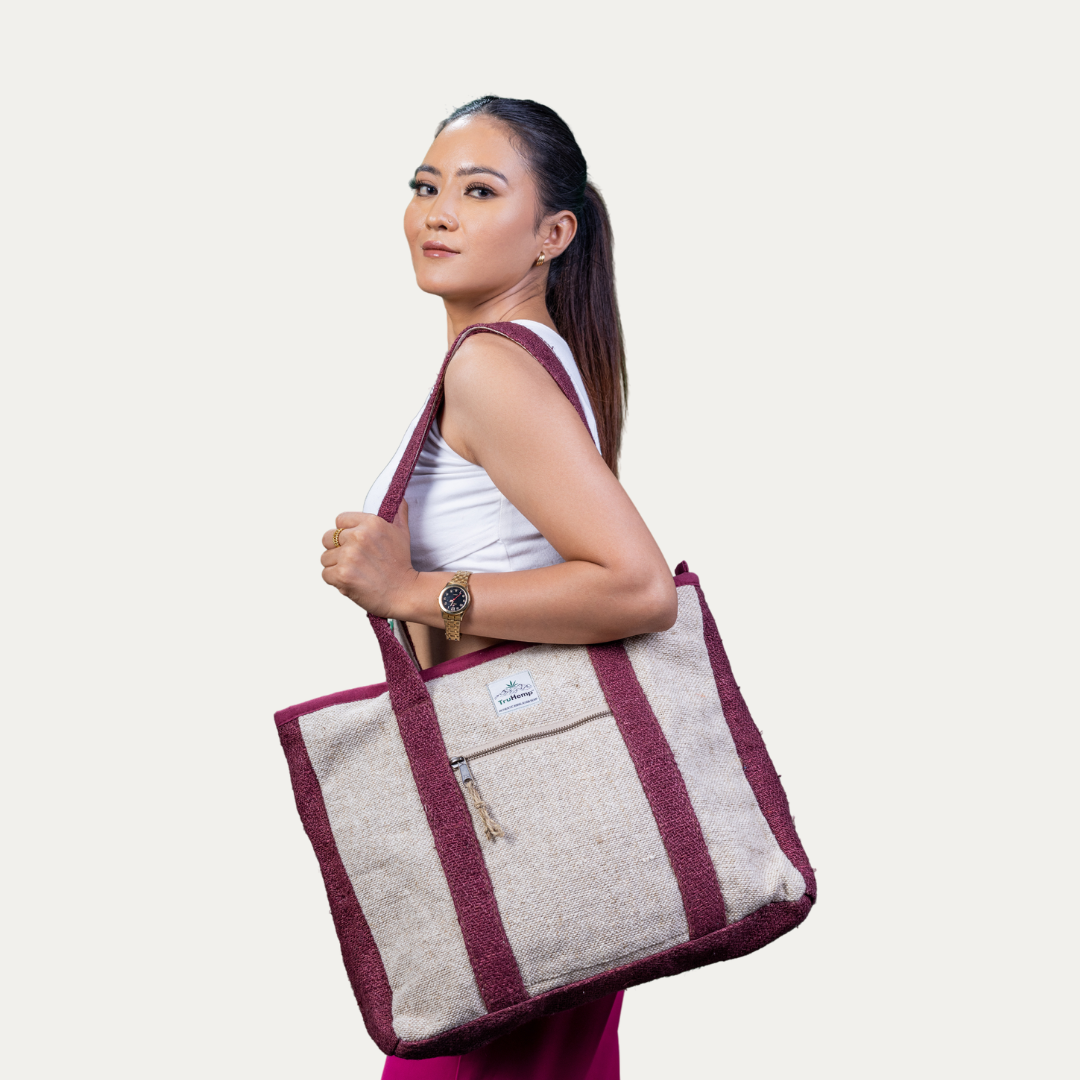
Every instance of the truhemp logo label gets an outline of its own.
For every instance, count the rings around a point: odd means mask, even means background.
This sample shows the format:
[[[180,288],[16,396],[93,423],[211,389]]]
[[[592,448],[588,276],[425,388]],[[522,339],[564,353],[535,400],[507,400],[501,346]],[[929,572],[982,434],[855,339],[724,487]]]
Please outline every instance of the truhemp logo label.
[[[530,674],[526,669],[515,673],[509,677],[488,684],[488,688],[497,713],[501,714],[540,703],[540,698]]]

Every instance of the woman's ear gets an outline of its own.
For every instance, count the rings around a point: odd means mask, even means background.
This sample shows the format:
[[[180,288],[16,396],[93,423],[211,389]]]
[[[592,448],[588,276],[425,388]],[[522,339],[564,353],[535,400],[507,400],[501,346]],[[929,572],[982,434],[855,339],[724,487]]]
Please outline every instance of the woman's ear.
[[[545,256],[547,262],[562,254],[576,235],[578,224],[576,216],[571,211],[562,211],[543,222],[540,229],[540,235],[545,237],[540,250]]]

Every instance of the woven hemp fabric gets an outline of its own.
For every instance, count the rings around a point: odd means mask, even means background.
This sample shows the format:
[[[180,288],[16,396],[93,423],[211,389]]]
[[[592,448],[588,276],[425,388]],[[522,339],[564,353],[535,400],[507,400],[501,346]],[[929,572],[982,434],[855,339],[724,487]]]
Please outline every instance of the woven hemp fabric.
[[[780,849],[747,782],[723,713],[702,634],[702,612],[695,588],[678,588],[679,618],[672,631],[627,640],[627,652],[680,768],[719,877],[729,924],[768,903],[799,899],[806,887],[802,876]]]
[[[393,1024],[402,1039],[420,1039],[483,1015],[486,1011],[478,991],[443,870],[438,859],[392,710],[385,694],[377,699],[329,707],[301,718],[301,731],[322,790],[337,846],[385,966],[393,993]]]

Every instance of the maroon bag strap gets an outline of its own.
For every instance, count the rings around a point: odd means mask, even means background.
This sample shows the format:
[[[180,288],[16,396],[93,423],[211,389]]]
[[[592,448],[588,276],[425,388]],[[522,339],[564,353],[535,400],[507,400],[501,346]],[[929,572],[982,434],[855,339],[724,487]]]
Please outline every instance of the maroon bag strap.
[[[451,360],[465,338],[475,333],[493,333],[513,341],[531,355],[544,367],[573,406],[588,430],[588,423],[581,403],[569,375],[548,344],[536,333],[514,322],[473,325],[462,331],[450,347],[440,370],[428,401],[396,470],[379,510],[379,516],[391,523],[397,512],[436,414],[443,395],[445,374]]]
[[[451,895],[480,993],[487,1009],[494,1012],[526,1000],[528,994],[503,924],[469,810],[459,790],[428,688],[416,667],[384,618],[368,615],[382,654],[390,701]],[[567,372],[548,345],[531,330],[511,322],[469,326],[457,338],[448,351],[428,401],[398,465],[378,514],[391,523],[401,502],[441,400],[446,369],[462,341],[470,334],[481,332],[500,334],[524,348],[546,369],[588,427],[584,410]]]

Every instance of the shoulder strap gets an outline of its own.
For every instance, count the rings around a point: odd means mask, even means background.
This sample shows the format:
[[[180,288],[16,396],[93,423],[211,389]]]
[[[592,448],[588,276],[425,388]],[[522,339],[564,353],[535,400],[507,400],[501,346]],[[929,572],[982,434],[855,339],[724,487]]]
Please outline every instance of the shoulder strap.
[[[474,333],[493,333],[513,341],[531,355],[543,366],[572,405],[588,429],[588,424],[581,402],[566,370],[546,342],[536,333],[514,322],[487,323],[466,327],[453,343],[447,353],[426,406],[399,463],[380,508],[379,515],[387,521],[392,521],[399,507],[442,398],[447,367],[463,340]]]
[[[528,997],[517,961],[498,912],[498,906],[469,811],[459,791],[430,694],[420,672],[390,628],[388,620],[369,614],[368,619],[378,640],[386,674],[389,697],[418,790],[427,794],[422,800],[434,843],[445,875],[481,997],[490,1013],[518,1003]],[[402,456],[378,514],[391,522],[400,504],[441,399],[446,368],[464,337],[477,332],[495,333],[516,342],[542,364],[588,426],[581,403],[565,370],[546,343],[532,331],[510,322],[469,326],[453,343],[440,370],[427,405]]]

